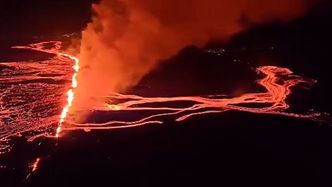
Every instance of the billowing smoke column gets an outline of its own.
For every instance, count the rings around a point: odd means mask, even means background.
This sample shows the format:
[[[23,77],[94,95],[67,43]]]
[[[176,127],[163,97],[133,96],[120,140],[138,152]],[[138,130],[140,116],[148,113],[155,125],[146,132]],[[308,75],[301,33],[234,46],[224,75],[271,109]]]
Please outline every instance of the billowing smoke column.
[[[170,57],[188,45],[201,46],[212,40],[226,40],[232,35],[246,29],[250,25],[242,23],[259,23],[277,20],[284,22],[302,15],[308,8],[312,2],[308,0],[206,0],[168,0],[164,1],[152,0],[103,0],[98,4],[93,5],[94,14],[91,21],[82,33],[82,37],[79,57],[81,68],[78,78],[79,86],[76,90],[73,110],[91,106],[95,102],[113,92],[123,92],[129,87],[134,85],[162,60]]]

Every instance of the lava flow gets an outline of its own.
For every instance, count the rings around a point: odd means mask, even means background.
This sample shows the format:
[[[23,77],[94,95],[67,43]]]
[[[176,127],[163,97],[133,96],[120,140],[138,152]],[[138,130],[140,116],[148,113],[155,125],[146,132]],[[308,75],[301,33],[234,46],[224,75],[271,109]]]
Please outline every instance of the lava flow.
[[[265,77],[257,82],[267,91],[259,93],[247,93],[240,96],[231,98],[218,95],[211,95],[206,97],[198,96],[164,97],[146,97],[135,95],[111,93],[105,98],[100,98],[106,102],[94,106],[90,111],[106,113],[112,119],[99,122],[78,123],[68,115],[74,101],[75,90],[79,85],[76,78],[80,70],[79,59],[61,51],[62,42],[52,41],[14,47],[20,49],[31,50],[54,55],[46,59],[33,60],[20,62],[0,62],[1,73],[0,78],[0,145],[4,148],[5,142],[14,136],[24,135],[29,141],[39,137],[59,137],[61,132],[81,129],[87,131],[98,129],[114,129],[134,127],[149,124],[162,124],[164,117],[175,117],[176,121],[182,121],[191,117],[211,113],[219,113],[232,110],[261,114],[270,114],[301,118],[315,119],[319,113],[302,114],[292,113],[287,110],[289,106],[285,101],[292,92],[291,88],[301,83],[315,83],[295,75],[290,69],[273,66],[263,66],[257,68],[257,72]],[[61,109],[63,93],[67,93],[67,100],[65,106]],[[135,112],[135,118],[128,119],[128,112]],[[169,107],[169,103],[176,103],[176,107]],[[125,113],[126,117],[121,118],[121,114]]]
[[[26,46],[16,46],[13,48],[22,49],[28,49],[57,55],[60,56],[68,58],[73,61],[74,61],[74,65],[72,67],[74,71],[73,75],[71,80],[72,80],[71,88],[67,91],[67,103],[65,107],[62,110],[59,121],[59,124],[56,130],[56,135],[54,136],[58,138],[61,132],[62,128],[62,126],[66,118],[73,103],[74,97],[74,89],[78,87],[78,83],[76,78],[80,68],[79,64],[79,60],[77,57],[61,52],[60,51],[61,46],[61,42],[56,41],[52,41],[50,42],[44,42],[33,44]],[[45,48],[45,44],[46,46],[47,44],[51,44],[55,47],[53,48],[48,48],[50,49]]]
[[[300,83],[310,83],[298,76],[292,75],[292,71],[286,68],[282,68],[274,66],[265,66],[257,68],[257,71],[265,75],[266,76],[258,83],[268,91],[260,93],[248,93],[238,97],[230,98],[218,98],[218,95],[206,97],[193,96],[173,97],[145,97],[134,95],[127,95],[115,93],[111,94],[107,99],[110,101],[123,101],[125,102],[111,103],[106,103],[101,106],[97,106],[93,109],[96,111],[111,111],[115,112],[124,111],[154,111],[156,114],[146,116],[136,120],[130,121],[116,121],[112,120],[104,123],[94,123],[78,124],[72,121],[68,121],[69,127],[63,129],[68,130],[74,130],[81,129],[88,131],[95,129],[114,129],[134,127],[148,124],[163,123],[163,121],[157,118],[168,116],[176,116],[176,121],[181,121],[197,115],[212,113],[219,113],[231,110],[248,112],[260,114],[271,114],[302,118],[310,118],[312,119],[320,115],[319,113],[304,114],[300,114],[285,112],[289,107],[286,101],[288,95],[291,94],[291,88]],[[180,103],[185,102],[195,103],[188,107],[164,107],[164,105],[171,102],[176,102]],[[262,104],[262,107],[250,107],[250,104]],[[149,107],[145,105],[154,105]],[[240,105],[248,105],[246,107]]]

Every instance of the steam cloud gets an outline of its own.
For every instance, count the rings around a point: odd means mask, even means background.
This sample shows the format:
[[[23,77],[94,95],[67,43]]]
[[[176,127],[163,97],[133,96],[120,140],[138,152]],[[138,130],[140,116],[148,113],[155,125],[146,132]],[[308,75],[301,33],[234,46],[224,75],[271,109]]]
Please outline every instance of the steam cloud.
[[[78,76],[79,86],[75,92],[76,96],[74,104],[74,110],[94,102],[112,92],[122,92],[136,83],[162,60],[170,57],[186,46],[191,45],[201,46],[212,40],[225,40],[234,34],[246,30],[249,24],[243,24],[243,19],[252,24],[273,21],[277,19],[283,22],[290,20],[302,15],[312,5],[312,0],[204,0],[167,0],[163,1],[157,0],[103,0],[98,4],[93,5],[94,14],[91,21],[82,33],[80,52],[79,56],[82,69]]]

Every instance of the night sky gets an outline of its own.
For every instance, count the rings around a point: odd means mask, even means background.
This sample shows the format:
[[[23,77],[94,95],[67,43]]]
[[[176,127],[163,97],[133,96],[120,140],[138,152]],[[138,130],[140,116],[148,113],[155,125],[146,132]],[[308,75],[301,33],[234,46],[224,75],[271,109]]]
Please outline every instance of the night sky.
[[[0,40],[4,42],[9,39],[18,39],[27,38],[33,36],[55,36],[61,34],[65,34],[74,32],[78,32],[85,27],[91,16],[91,6],[92,0],[36,0],[22,1],[24,0],[3,0],[0,5]]]

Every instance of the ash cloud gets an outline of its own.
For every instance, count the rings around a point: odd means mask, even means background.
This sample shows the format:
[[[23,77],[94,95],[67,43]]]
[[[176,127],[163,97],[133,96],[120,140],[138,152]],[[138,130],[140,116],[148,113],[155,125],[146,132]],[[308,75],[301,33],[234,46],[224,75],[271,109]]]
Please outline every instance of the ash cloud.
[[[315,0],[203,0],[102,0],[97,4],[92,5],[93,11],[92,22],[88,24],[82,34],[79,58],[81,62],[81,71],[78,76],[79,85],[76,91],[76,96],[73,109],[91,104],[97,101],[104,101],[98,99],[106,96],[112,92],[124,92],[133,85],[137,84],[140,79],[163,60],[169,58],[183,48],[189,45],[203,46],[211,40],[218,40],[225,41],[234,34],[249,28],[248,24],[243,24],[243,19],[247,23],[263,23],[278,20],[286,22],[302,15],[312,6]]]

